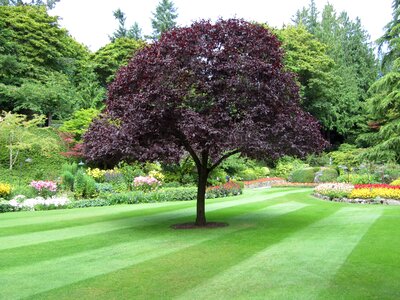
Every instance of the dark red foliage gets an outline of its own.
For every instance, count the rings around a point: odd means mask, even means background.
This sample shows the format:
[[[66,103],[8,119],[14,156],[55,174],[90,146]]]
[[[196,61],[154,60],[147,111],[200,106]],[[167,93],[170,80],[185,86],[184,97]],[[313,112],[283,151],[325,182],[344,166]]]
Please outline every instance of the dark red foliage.
[[[303,156],[308,153],[322,150],[326,144],[321,135],[318,123],[311,115],[301,110],[299,103],[299,91],[292,74],[283,69],[280,42],[273,34],[261,26],[240,20],[232,19],[227,21],[221,20],[214,24],[208,21],[198,22],[187,28],[178,28],[166,33],[156,42],[137,53],[126,66],[119,70],[114,82],[110,85],[106,109],[101,118],[93,122],[85,137],[85,155],[88,160],[110,164],[122,159],[177,161],[187,151],[196,163],[198,174],[197,217],[195,225],[206,226],[204,209],[205,195],[208,174],[226,158],[238,152],[253,158],[277,158],[284,155]]]
[[[128,65],[119,70],[115,81],[110,85],[106,109],[102,117],[93,123],[85,138],[85,154],[88,160],[97,161],[128,159],[173,161],[179,159],[185,150],[199,158],[196,164],[201,163],[201,157],[206,157],[209,166],[219,161],[225,152],[234,151],[255,158],[275,158],[285,155],[303,156],[308,153],[322,150],[326,144],[321,135],[317,121],[309,114],[300,109],[298,90],[291,73],[285,71],[282,64],[282,53],[280,43],[274,35],[263,27],[240,20],[231,19],[213,24],[208,21],[195,22],[191,27],[175,29],[163,35],[159,41],[152,44],[135,55]]]
[[[84,156],[83,151],[83,145],[82,143],[78,143],[74,140],[73,135],[68,133],[60,132],[59,135],[63,141],[67,149],[67,151],[59,153],[62,155],[68,158],[81,158]]]

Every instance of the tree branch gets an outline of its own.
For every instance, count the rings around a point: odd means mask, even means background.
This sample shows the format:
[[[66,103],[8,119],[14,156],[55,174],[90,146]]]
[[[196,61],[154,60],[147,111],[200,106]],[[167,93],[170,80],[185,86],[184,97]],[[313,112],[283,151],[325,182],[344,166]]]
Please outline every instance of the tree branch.
[[[222,161],[235,154],[239,153],[241,151],[238,147],[238,149],[233,150],[226,153],[213,165],[209,168],[209,172],[211,172],[213,170],[222,163]]]
[[[202,163],[194,150],[191,146],[186,137],[182,132],[176,129],[175,133],[176,133],[177,138],[181,141],[184,147],[189,153],[193,159],[197,167],[201,167],[202,165]]]

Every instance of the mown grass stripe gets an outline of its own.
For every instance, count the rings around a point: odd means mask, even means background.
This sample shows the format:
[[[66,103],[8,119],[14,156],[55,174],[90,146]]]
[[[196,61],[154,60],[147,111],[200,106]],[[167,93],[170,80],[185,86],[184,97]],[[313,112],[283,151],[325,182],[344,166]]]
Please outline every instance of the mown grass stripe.
[[[0,291],[0,299],[14,299],[31,296],[35,293],[39,293],[89,278],[108,273],[130,266],[184,249],[213,239],[217,239],[230,233],[244,229],[238,225],[237,227],[227,227],[212,231],[208,231],[208,235],[200,235],[195,231],[187,231],[184,238],[178,234],[174,234],[160,235],[145,239],[137,240],[130,242],[116,244],[111,246],[45,261],[41,262],[13,268],[9,268],[0,271],[0,281],[2,284]],[[268,214],[269,217],[277,217],[302,208],[307,205],[302,203],[291,202],[283,204],[279,204],[271,206],[271,213]],[[19,288],[23,281],[23,289]]]
[[[0,269],[7,267],[28,264],[32,261],[41,261],[56,258],[65,255],[72,255],[79,252],[107,246],[117,243],[140,239],[167,231],[169,227],[172,223],[181,223],[193,221],[193,216],[176,219],[165,219],[150,225],[146,223],[133,228],[127,228],[109,232],[86,236],[84,238],[78,237],[35,244],[14,248],[10,251],[10,249],[0,250]],[[216,210],[208,213],[209,221],[223,221],[236,226],[240,226],[249,219],[254,221],[260,219],[255,215],[249,216],[240,220],[235,217],[242,216],[274,205],[283,201],[299,201],[298,194],[291,194],[266,201],[249,204],[244,204],[224,209]]]
[[[326,218],[305,228],[277,244],[267,248],[254,256],[240,263],[183,294],[179,299],[257,299],[261,298],[276,299],[313,299],[325,288],[329,285],[330,280],[371,226],[382,213],[382,208],[364,209],[347,207]]]
[[[84,225],[101,221],[120,219],[136,216],[151,215],[158,213],[172,211],[177,209],[193,207],[194,201],[186,201],[182,202],[171,202],[125,205],[119,205],[107,207],[99,207],[80,209],[66,210],[48,211],[48,214],[43,214],[47,211],[28,212],[10,213],[5,215],[15,215],[16,219],[5,219],[8,221],[1,221],[4,214],[0,214],[0,233],[0,237],[10,235],[46,230],[57,229],[65,227]],[[244,195],[239,196],[207,200],[207,205],[215,203],[221,203],[236,200],[240,200],[240,198],[251,198],[256,192],[252,190],[246,190]],[[19,217],[20,214],[26,215],[25,220]],[[280,191],[268,191],[269,195]]]
[[[66,239],[108,232],[143,225],[144,222],[150,225],[163,220],[178,218],[194,215],[194,208],[184,208],[172,211],[154,214],[149,216],[125,218],[111,221],[99,222],[86,225],[76,226],[59,229],[42,231],[31,233],[6,236],[0,238],[0,250],[8,249],[40,243]],[[234,206],[268,200],[294,193],[296,193],[296,189],[291,191],[274,193],[265,195],[263,194],[243,199],[211,204],[207,206],[207,212],[227,208]]]

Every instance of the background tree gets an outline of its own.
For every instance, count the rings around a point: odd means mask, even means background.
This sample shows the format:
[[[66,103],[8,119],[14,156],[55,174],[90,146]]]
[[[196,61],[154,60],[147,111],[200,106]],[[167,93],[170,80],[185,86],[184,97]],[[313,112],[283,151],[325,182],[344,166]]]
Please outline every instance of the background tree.
[[[387,45],[387,52],[383,57],[381,69],[382,77],[373,84],[370,89],[370,97],[368,100],[371,117],[369,124],[369,129],[367,133],[360,136],[358,140],[362,145],[372,146],[367,153],[368,158],[379,162],[391,160],[400,163],[400,39],[400,10],[399,1],[395,0],[393,3],[393,20],[387,24],[385,34],[380,38],[379,43]]]
[[[220,20],[214,25],[206,21],[196,23],[188,28],[175,29],[162,35],[160,40],[138,52],[126,67],[121,68],[114,82],[110,85],[107,106],[102,118],[95,121],[85,136],[85,153],[89,161],[147,160],[178,161],[186,153],[190,154],[196,165],[198,176],[197,209],[196,225],[202,226],[206,225],[205,210],[205,193],[208,175],[228,157],[237,153],[254,158],[276,158],[286,154],[302,156],[309,152],[322,150],[325,144],[320,133],[318,124],[312,116],[300,109],[298,89],[292,75],[283,68],[280,44],[276,37],[261,26],[234,19],[226,21]]]
[[[112,36],[109,37],[112,43],[113,42],[119,38],[131,38],[137,40],[143,39],[142,38],[141,29],[136,21],[129,30],[128,28],[127,30],[125,23],[126,20],[125,13],[123,13],[121,9],[117,9],[117,10],[113,12],[113,14],[116,19],[119,23],[119,25],[118,29],[114,32]]]
[[[309,7],[297,12],[293,20],[295,24],[303,24],[307,29],[311,33],[321,42],[327,46],[327,54],[335,62],[332,74],[337,79],[335,87],[331,94],[335,99],[330,103],[335,104],[328,113],[331,117],[328,128],[328,132],[332,137],[332,143],[342,142],[343,138],[352,140],[360,131],[361,125],[365,122],[367,114],[366,101],[366,97],[368,89],[375,80],[377,76],[377,66],[371,42],[367,33],[363,28],[359,19],[350,20],[346,12],[337,13],[331,4],[326,4],[321,14],[321,19],[316,19],[320,14],[316,9],[314,1],[312,1]]]
[[[30,150],[34,148],[41,152],[43,155],[56,151],[60,149],[58,141],[50,136],[45,137],[39,133],[48,129],[37,127],[43,124],[45,118],[42,116],[36,116],[30,120],[27,120],[26,116],[22,115],[2,112],[0,116],[0,149],[4,147],[7,148],[9,160],[9,170],[11,170],[17,161],[20,154],[20,152]]]
[[[45,6],[49,9],[53,9],[55,6],[60,0],[46,0],[48,1],[36,0],[27,1],[17,0],[0,0],[0,6],[8,6],[27,5],[25,4],[34,5],[40,5]]]
[[[96,79],[93,69],[89,63],[89,50],[70,37],[67,31],[59,27],[56,17],[49,16],[44,6],[25,6],[4,6],[0,11],[0,104],[3,110],[31,113],[47,114],[50,122],[53,116],[62,117],[84,104],[94,101],[98,102],[100,97],[104,97],[104,93]],[[87,78],[94,78],[94,81],[88,82]],[[97,99],[87,99],[95,95]]]
[[[340,118],[347,119],[349,115],[341,114],[337,110],[337,99],[335,92],[339,83],[339,79],[334,72],[335,64],[332,58],[327,55],[327,46],[316,39],[317,38],[307,31],[305,26],[301,24],[297,26],[288,26],[276,31],[279,37],[282,41],[282,46],[285,51],[284,62],[287,69],[296,74],[300,86],[301,102],[302,107],[320,121],[325,131],[334,130],[338,122],[343,122]]]
[[[177,10],[174,5],[173,1],[167,0],[161,0],[157,6],[155,12],[153,12],[153,17],[151,20],[152,27],[153,29],[152,38],[156,40],[161,36],[161,34],[169,30],[170,30],[176,26],[176,18],[178,17]]]
[[[94,69],[102,86],[105,87],[114,79],[115,74],[120,67],[126,65],[136,52],[137,51],[145,46],[144,42],[140,40],[136,40],[128,38],[118,38],[113,42],[108,44],[101,48],[93,55],[92,60],[94,64]]]

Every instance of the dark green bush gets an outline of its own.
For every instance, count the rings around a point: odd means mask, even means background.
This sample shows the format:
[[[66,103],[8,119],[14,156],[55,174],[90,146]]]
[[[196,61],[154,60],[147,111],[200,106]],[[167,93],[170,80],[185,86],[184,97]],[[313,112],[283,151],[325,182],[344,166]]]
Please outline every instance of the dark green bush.
[[[84,196],[87,198],[92,198],[96,196],[96,183],[95,179],[89,176],[85,175],[85,185]]]
[[[291,182],[308,183],[313,183],[316,171],[315,168],[304,168],[300,169],[293,171],[289,178],[290,183]]]

